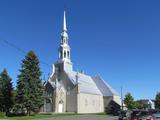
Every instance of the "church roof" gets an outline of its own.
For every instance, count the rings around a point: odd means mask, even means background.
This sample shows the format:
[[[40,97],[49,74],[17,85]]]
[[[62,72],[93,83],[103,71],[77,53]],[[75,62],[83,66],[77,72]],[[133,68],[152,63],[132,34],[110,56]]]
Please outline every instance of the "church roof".
[[[67,74],[69,78],[73,83],[77,83],[78,81],[79,88],[79,92],[81,93],[85,93],[98,95],[102,95],[101,91],[99,90],[97,86],[93,80],[91,76],[85,75],[85,74],[73,71],[68,72]]]
[[[93,77],[90,76],[85,74],[73,71],[68,72],[67,74],[69,78],[72,82],[74,84],[76,84],[78,80],[79,88],[79,92],[82,93],[86,93],[99,95],[108,96],[118,95],[118,93],[106,82],[99,76]]]
[[[108,96],[112,96],[117,95],[118,97],[118,93],[105,81],[99,76],[92,77],[83,73],[81,73],[73,71],[65,71],[65,72],[69,79],[73,84],[74,85],[78,84],[79,88],[79,92],[82,93],[92,94],[97,95]],[[56,76],[52,76],[48,81],[53,88],[57,87],[56,86],[55,81],[54,81],[50,79],[54,79],[52,78]]]
[[[104,96],[109,96],[118,95],[118,93],[105,81],[99,76],[95,76],[97,77],[92,77],[92,78],[101,92],[103,95]]]

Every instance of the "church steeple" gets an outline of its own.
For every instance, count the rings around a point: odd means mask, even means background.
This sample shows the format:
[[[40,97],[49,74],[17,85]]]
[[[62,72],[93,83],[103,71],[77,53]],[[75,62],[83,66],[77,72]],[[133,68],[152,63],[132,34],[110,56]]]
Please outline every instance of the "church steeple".
[[[64,14],[63,23],[63,31],[67,31],[66,22],[66,12],[64,10]]]
[[[64,10],[63,23],[63,29],[61,35],[61,41],[59,49],[59,61],[65,61],[70,63],[71,62],[70,59],[70,46],[68,44],[68,39],[69,39],[67,31],[66,18],[66,13]]]

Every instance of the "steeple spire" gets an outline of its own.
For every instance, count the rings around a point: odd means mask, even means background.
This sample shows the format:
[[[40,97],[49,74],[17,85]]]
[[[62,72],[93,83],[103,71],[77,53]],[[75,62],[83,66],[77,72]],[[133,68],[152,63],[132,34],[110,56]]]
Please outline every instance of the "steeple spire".
[[[66,22],[66,13],[64,9],[64,13],[63,24],[63,31],[67,31]]]
[[[63,23],[63,29],[61,35],[61,42],[59,50],[59,60],[61,61],[65,61],[70,63],[71,62],[70,59],[70,47],[68,43],[68,39],[69,39],[67,32],[66,21],[66,13],[64,10]]]
[[[63,23],[63,29],[61,35],[61,44],[68,44],[68,37],[66,23],[66,12],[64,10]]]

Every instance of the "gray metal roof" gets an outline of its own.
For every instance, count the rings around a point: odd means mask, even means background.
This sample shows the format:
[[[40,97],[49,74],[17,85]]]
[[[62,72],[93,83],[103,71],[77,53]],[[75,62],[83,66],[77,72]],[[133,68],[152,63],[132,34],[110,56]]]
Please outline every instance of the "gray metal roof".
[[[51,80],[54,79],[55,75],[53,74],[49,77],[48,81],[43,85],[46,86],[48,82],[53,88],[56,88],[56,84],[55,81]]]
[[[105,81],[99,76],[95,76],[97,77],[92,77],[92,78],[101,92],[103,95],[104,96],[109,96],[118,95],[118,93]]]
[[[48,81],[53,88],[56,88],[56,84],[54,80],[54,82],[52,81]]]
[[[78,83],[79,88],[79,92],[82,93],[94,94],[96,95],[109,96],[118,95],[118,93],[105,81],[99,76],[93,77],[90,76],[85,74],[73,71],[65,71],[65,72],[69,79],[73,84],[73,85],[77,85]],[[53,74],[49,79],[48,81],[54,89],[56,87],[56,83],[51,79],[55,79],[55,77]]]
[[[78,73],[74,71],[70,71],[72,72],[68,72],[67,75],[69,76],[70,80],[76,84],[78,81],[79,91],[81,93],[86,93],[98,95],[102,95],[101,91],[100,91],[95,83],[92,78],[92,77],[89,76],[82,73],[79,73],[78,71]]]

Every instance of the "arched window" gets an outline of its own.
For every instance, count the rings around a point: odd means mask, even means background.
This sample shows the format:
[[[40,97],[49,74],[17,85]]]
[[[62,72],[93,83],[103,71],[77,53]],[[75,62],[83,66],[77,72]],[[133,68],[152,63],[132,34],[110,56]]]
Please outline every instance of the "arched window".
[[[66,51],[64,51],[64,58],[66,58]]]
[[[93,107],[95,104],[95,100],[93,100],[92,103]]]
[[[68,44],[68,40],[66,38],[66,44]]]
[[[85,101],[85,106],[88,106],[88,102],[86,98]]]
[[[60,52],[60,57],[62,60],[62,54],[63,54],[61,50]]]
[[[50,99],[47,98],[46,101],[46,103],[52,103]]]
[[[67,56],[69,60],[69,51],[67,51]]]
[[[63,104],[63,100],[60,100],[59,103],[62,104]]]
[[[70,95],[70,87],[68,85],[67,90],[67,95]]]

